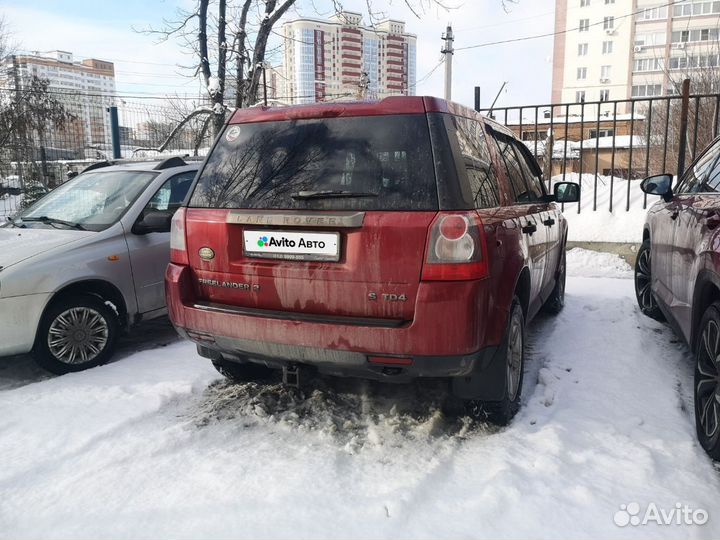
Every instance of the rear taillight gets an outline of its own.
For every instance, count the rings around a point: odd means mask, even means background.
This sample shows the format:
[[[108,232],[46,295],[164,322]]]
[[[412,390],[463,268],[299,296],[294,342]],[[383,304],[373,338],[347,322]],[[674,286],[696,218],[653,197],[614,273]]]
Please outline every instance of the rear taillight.
[[[430,225],[426,249],[426,259],[423,267],[421,279],[425,281],[443,281],[480,279],[488,276],[488,266],[485,256],[486,252],[485,239],[482,222],[476,212],[440,212]]]
[[[170,259],[172,263],[188,265],[189,261],[186,246],[185,216],[186,212],[185,208],[179,208],[175,213],[172,219],[171,225],[170,244]]]

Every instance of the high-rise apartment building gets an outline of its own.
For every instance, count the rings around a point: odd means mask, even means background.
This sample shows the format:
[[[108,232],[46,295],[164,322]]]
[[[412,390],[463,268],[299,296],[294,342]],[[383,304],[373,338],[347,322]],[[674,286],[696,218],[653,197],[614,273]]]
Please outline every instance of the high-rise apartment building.
[[[5,58],[0,66],[0,78],[3,87],[10,89],[22,88],[27,85],[32,76],[49,80],[49,90],[65,104],[66,110],[79,120],[82,129],[85,145],[102,145],[110,142],[110,125],[106,107],[111,104],[115,91],[115,80],[114,63],[96,59],[74,60],[72,53],[63,51],[54,51],[45,55],[15,55]]]
[[[586,101],[600,101],[664,95],[677,92],[677,81],[693,70],[720,69],[718,37],[720,26],[720,0],[693,0],[677,1],[672,5],[662,0],[556,0],[552,93],[552,101],[567,103]]]
[[[283,68],[281,72],[279,97],[290,103],[303,103],[352,98],[362,95],[370,99],[379,99],[391,95],[411,95],[415,94],[416,70],[416,36],[405,31],[405,22],[385,19],[373,28],[363,25],[362,14],[344,11],[326,20],[303,18],[287,22],[282,26],[285,48]]]

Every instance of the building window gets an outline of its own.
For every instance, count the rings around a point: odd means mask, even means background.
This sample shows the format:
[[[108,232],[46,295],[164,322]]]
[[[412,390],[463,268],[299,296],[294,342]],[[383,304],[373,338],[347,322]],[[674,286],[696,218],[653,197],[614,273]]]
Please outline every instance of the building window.
[[[633,64],[633,72],[654,71],[659,71],[663,69],[663,63],[661,59],[657,58],[645,58],[641,59],[636,59]],[[671,57],[671,64],[673,59]]]
[[[603,24],[603,28],[606,30],[612,30],[614,27],[614,17],[612,16],[605,16],[604,19]]]
[[[583,103],[585,100],[585,91],[576,91],[576,97],[575,101],[578,103]]]
[[[631,93],[632,97],[647,97],[660,96],[662,93],[662,84],[649,84],[647,85],[636,85],[632,86],[632,91]]]
[[[588,52],[588,43],[582,43],[578,44],[578,56],[586,56]]]
[[[590,0],[580,0],[580,7],[586,7],[590,5]]]
[[[600,100],[601,102],[610,100],[609,99],[609,89],[604,89],[600,91]]]
[[[599,131],[595,129],[591,129],[589,133],[589,138],[610,137],[614,136],[614,131],[611,127],[607,129],[600,129]]]
[[[577,79],[580,80],[585,80],[587,77],[587,68],[585,67],[581,67],[577,68]]]
[[[577,29],[581,32],[590,30],[589,29],[589,19],[581,19],[579,23],[579,28]]]
[[[680,17],[698,15],[707,15],[720,13],[720,2],[716,0],[717,1],[689,2],[673,6],[673,17]]]
[[[674,43],[699,42],[708,41],[717,41],[719,36],[719,28],[707,28],[705,29],[700,29],[677,31],[673,31],[671,35],[671,42]]]
[[[679,57],[674,57],[670,58],[670,69],[702,68],[716,68],[720,63],[720,55],[716,54],[711,54],[709,55],[694,55]]]
[[[602,54],[611,54],[613,50],[613,42],[611,41],[603,41],[602,50]]]
[[[611,66],[609,65],[604,65],[602,66],[601,67],[601,80],[609,80],[611,75]]]
[[[638,20],[644,20],[665,19],[667,16],[667,6],[661,6],[659,7],[647,8],[642,11],[638,16]]]

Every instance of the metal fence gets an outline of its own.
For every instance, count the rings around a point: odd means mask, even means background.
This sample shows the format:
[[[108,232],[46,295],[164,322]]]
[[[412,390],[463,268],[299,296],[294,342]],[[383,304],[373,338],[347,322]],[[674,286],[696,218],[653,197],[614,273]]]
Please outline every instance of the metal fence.
[[[38,192],[46,191],[59,185],[92,163],[117,157],[132,159],[174,155],[189,156],[204,156],[212,144],[210,115],[197,115],[174,132],[183,119],[200,105],[199,101],[174,99],[129,101],[103,96],[91,96],[58,90],[48,92],[46,98],[59,105],[63,114],[50,120],[44,117],[47,113],[39,106],[36,118],[21,118],[27,125],[21,136],[8,137],[0,147],[0,220],[15,213]],[[33,116],[34,110],[26,113]],[[163,152],[157,151],[164,145]]]
[[[584,195],[576,210],[587,209],[591,211],[648,208],[647,195],[639,190],[640,179],[654,174],[671,173],[679,177],[686,167],[719,134],[720,94],[706,94],[690,95],[687,80],[680,95],[641,97],[631,99],[497,108],[479,111],[504,124],[523,140],[542,166],[549,189],[555,181],[581,181]]]

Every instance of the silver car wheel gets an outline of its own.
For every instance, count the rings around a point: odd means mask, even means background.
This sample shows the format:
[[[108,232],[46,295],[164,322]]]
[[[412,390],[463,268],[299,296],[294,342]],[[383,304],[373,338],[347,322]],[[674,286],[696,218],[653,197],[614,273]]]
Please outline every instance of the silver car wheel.
[[[522,371],[523,345],[523,336],[522,319],[519,314],[513,313],[510,325],[508,340],[507,357],[507,374],[506,378],[507,384],[507,393],[509,401],[514,401],[518,394]]]
[[[56,359],[67,364],[82,364],[94,360],[104,349],[108,341],[109,335],[109,328],[108,323],[98,311],[90,307],[73,307],[59,314],[52,322],[48,331],[47,341],[49,350]]]

